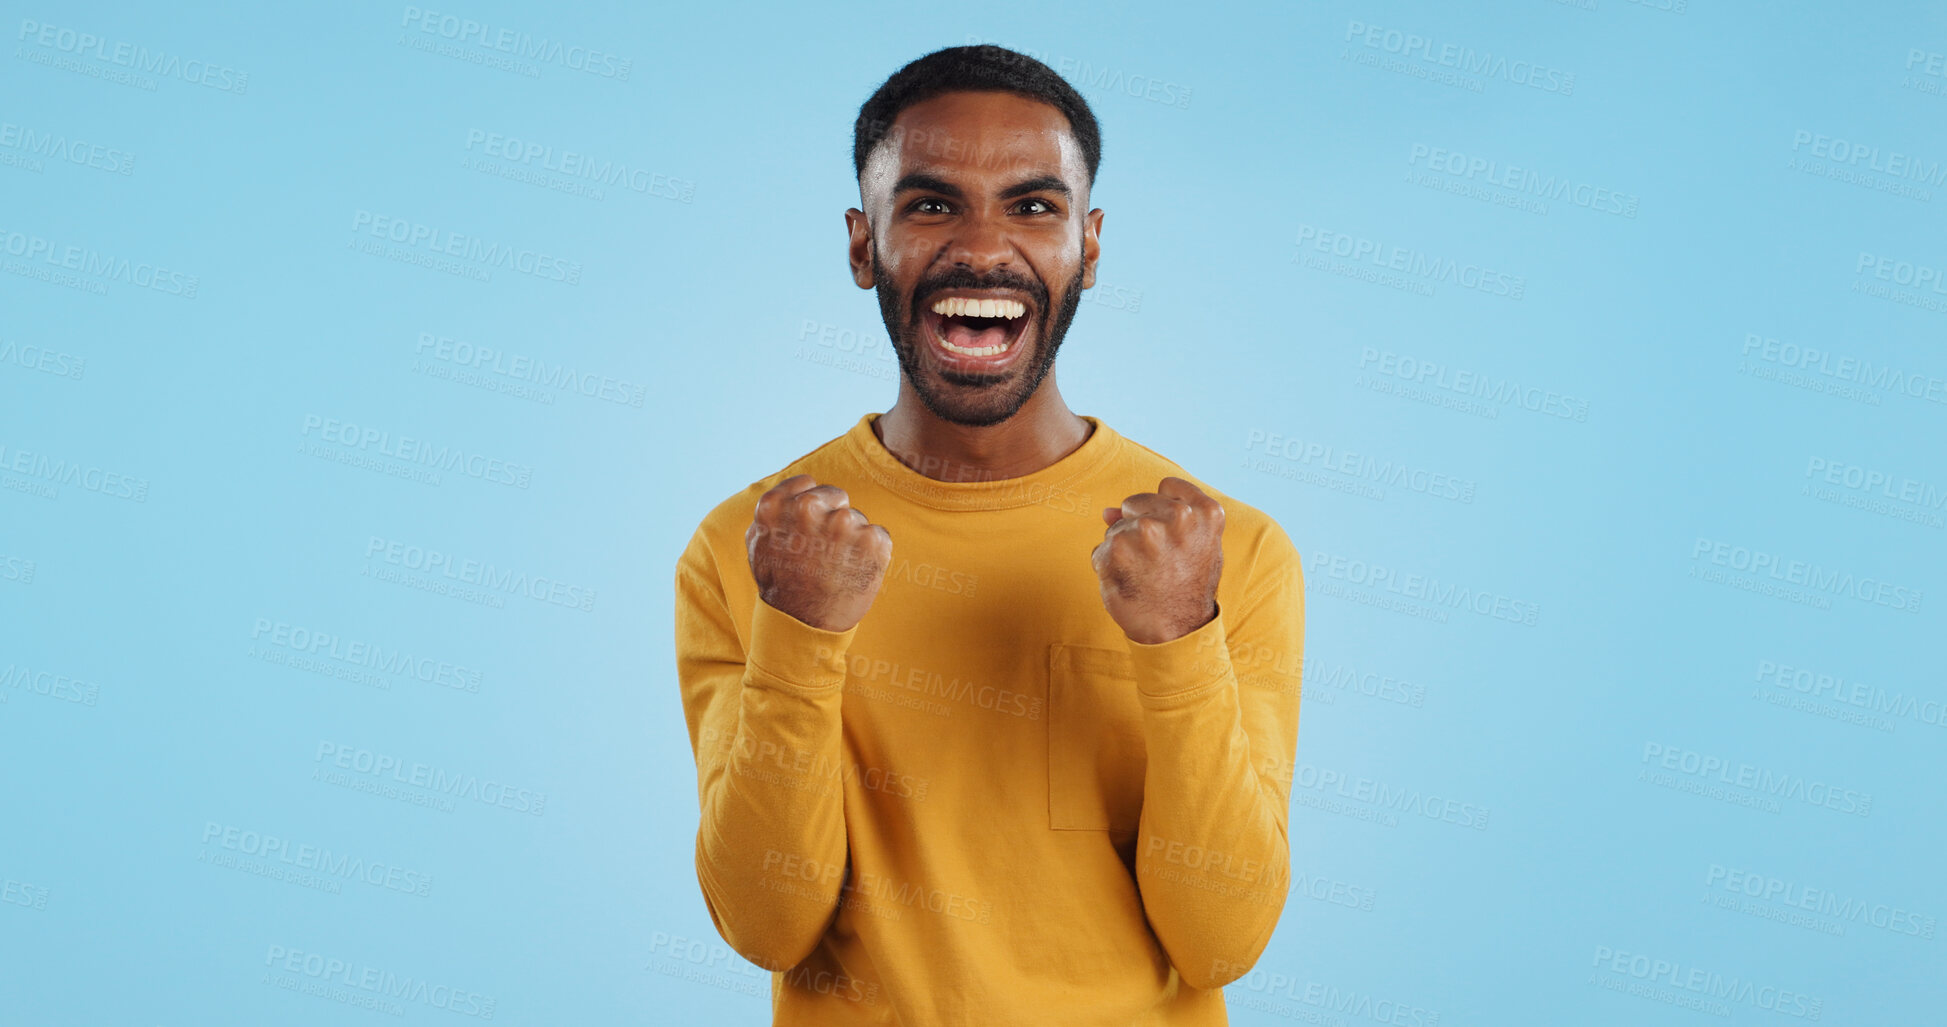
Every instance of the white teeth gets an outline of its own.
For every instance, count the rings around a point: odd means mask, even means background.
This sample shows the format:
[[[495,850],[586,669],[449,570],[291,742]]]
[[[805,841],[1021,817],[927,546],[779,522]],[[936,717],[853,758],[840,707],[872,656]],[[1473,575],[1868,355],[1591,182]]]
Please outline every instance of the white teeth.
[[[1008,299],[976,299],[961,297],[946,297],[936,301],[931,308],[934,313],[946,316],[965,316],[991,318],[998,317],[1010,319],[1019,318],[1027,312],[1024,303]]]
[[[936,301],[931,308],[934,313],[944,316],[1017,319],[1026,314],[1025,304],[1011,299],[979,299],[964,297],[945,297]],[[1006,351],[1012,343],[980,347],[963,347],[954,344],[936,332],[936,339],[944,350],[954,354],[973,357],[993,356]]]
[[[981,357],[995,355],[1003,352],[1008,348],[1008,344],[982,347],[963,347],[955,345],[943,337],[936,334],[936,339],[944,349],[952,353],[968,356]]]

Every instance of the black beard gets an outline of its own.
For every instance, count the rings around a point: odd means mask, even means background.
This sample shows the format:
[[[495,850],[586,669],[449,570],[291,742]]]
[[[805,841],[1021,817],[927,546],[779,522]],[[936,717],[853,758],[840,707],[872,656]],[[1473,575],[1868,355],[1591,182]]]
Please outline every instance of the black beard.
[[[916,283],[913,303],[902,303],[897,287],[883,272],[884,263],[873,240],[873,274],[880,310],[904,377],[930,412],[950,423],[980,428],[1009,420],[1037,390],[1052,367],[1063,338],[1077,310],[1081,293],[1082,271],[1078,271],[1063,291],[1059,308],[1051,310],[1046,288],[1037,280],[1002,274],[982,278],[958,266],[939,276]],[[1030,294],[1040,318],[1033,329],[1036,350],[1025,373],[979,374],[934,370],[928,373],[919,360],[919,333],[924,327],[916,299],[947,289],[1013,289]],[[1003,387],[1012,375],[1016,383],[1011,387]]]

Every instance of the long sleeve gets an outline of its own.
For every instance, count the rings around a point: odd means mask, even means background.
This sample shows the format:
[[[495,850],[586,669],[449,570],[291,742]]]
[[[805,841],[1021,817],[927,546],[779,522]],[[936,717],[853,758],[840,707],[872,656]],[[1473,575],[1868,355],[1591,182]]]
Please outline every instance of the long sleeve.
[[[1303,633],[1303,582],[1299,556],[1282,532],[1274,529],[1263,552],[1265,563],[1242,603],[1181,638],[1153,645],[1128,642],[1143,714],[1147,758],[1135,873],[1150,924],[1185,983],[1200,989],[1215,989],[1246,974],[1267,945],[1281,913],[1289,885],[1288,802],[1300,704]]]
[[[841,778],[841,712],[846,652],[857,628],[837,633],[810,626],[756,598],[750,624],[748,653],[739,638],[715,560],[699,532],[678,562],[675,604],[675,659],[697,769],[700,816],[696,849],[697,878],[715,926],[730,947],[760,967],[776,971],[793,968],[815,948],[837,909],[848,857]]]

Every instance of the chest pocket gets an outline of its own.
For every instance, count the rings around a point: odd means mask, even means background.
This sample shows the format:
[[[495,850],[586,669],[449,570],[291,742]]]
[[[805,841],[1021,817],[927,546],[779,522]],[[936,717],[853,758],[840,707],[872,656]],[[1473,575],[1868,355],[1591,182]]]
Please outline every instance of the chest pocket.
[[[1141,811],[1146,754],[1132,665],[1125,651],[1060,644],[1050,647],[1049,662],[1048,747],[1050,828],[1058,830],[1104,830],[1118,837],[1134,838]]]

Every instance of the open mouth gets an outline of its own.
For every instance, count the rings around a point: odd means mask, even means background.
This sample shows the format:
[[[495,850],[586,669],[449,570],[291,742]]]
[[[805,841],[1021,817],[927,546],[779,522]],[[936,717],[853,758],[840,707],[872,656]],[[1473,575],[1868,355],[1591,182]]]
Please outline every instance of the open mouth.
[[[956,363],[999,364],[1011,357],[1029,321],[1027,305],[1017,300],[949,296],[934,300],[924,317],[925,330],[932,342]]]

